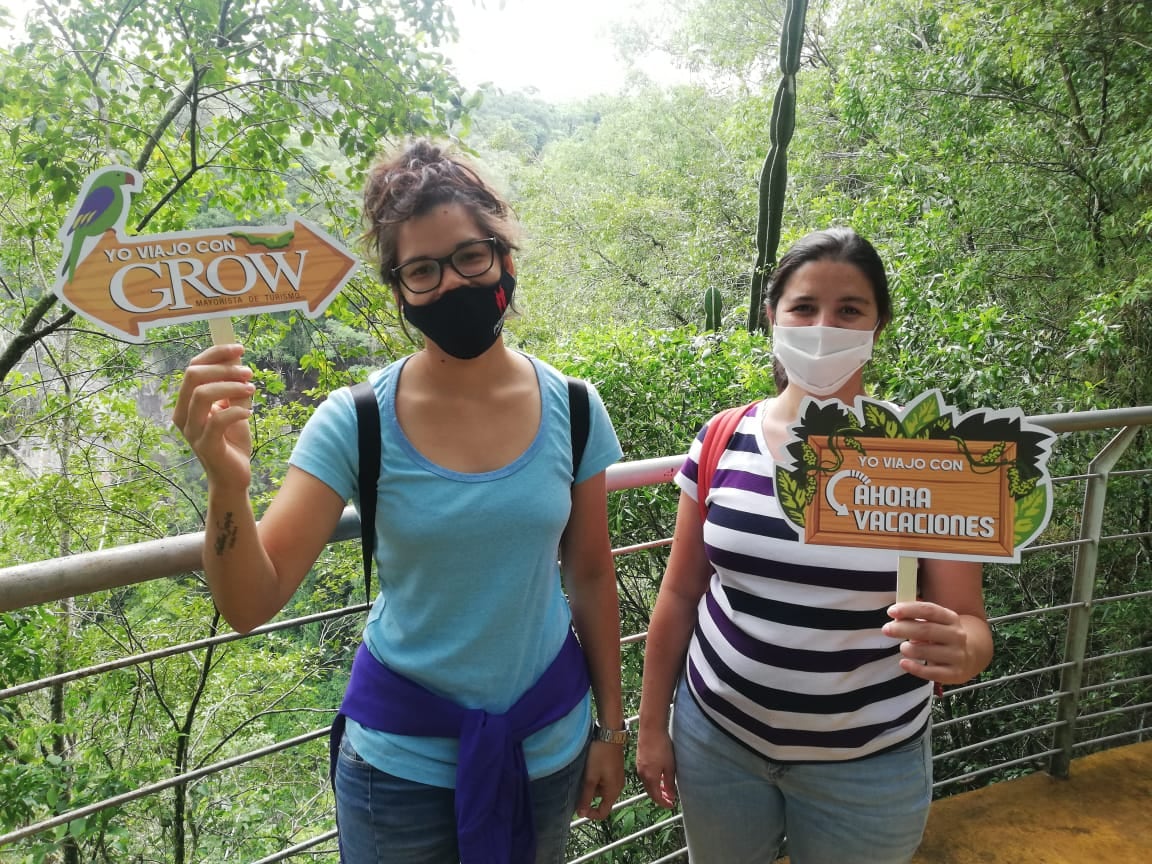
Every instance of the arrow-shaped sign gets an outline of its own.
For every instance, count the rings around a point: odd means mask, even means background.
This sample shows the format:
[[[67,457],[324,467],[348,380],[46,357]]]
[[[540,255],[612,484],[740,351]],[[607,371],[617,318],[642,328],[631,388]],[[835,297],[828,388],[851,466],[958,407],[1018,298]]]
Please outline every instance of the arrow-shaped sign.
[[[127,213],[127,190],[139,187],[139,175],[130,169],[115,165],[90,176],[60,235],[65,247],[64,262],[54,292],[75,311],[128,341],[144,342],[143,330],[157,325],[295,309],[314,319],[320,315],[355,271],[357,259],[325,232],[303,220],[291,217],[287,225],[258,227],[244,226],[128,237],[122,230]]]

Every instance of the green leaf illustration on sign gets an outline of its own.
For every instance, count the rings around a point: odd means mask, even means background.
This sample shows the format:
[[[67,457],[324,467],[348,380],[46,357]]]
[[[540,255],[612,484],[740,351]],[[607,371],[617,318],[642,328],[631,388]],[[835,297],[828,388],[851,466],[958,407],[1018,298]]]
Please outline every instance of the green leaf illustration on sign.
[[[903,420],[903,425],[905,437],[912,438],[927,438],[931,424],[940,418],[940,406],[936,398],[923,398],[910,406]]]
[[[865,402],[864,409],[865,429],[870,432],[877,430],[887,431],[895,428],[899,425],[894,416],[889,413],[882,405],[872,402]],[[894,435],[884,434],[880,437],[897,437]]]
[[[799,527],[803,527],[805,523],[804,504],[801,491],[793,474],[785,472],[778,472],[776,490],[779,503],[791,522]]]
[[[239,231],[230,231],[229,235],[242,239],[254,246],[261,246],[271,249],[283,248],[289,245],[294,238],[295,230],[288,230],[275,235],[262,235]]]
[[[1048,497],[1051,489],[1045,485],[1035,487],[1031,492],[1016,502],[1014,529],[1014,543],[1018,548],[1034,537],[1042,526],[1048,511]]]

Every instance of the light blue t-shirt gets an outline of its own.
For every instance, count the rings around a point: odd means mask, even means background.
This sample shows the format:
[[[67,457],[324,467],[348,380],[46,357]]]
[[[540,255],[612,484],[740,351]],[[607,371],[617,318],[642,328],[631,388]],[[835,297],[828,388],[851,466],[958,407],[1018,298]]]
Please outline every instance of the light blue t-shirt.
[[[382,450],[378,488],[376,564],[380,590],[368,616],[363,638],[374,656],[392,670],[465,707],[503,713],[539,678],[558,652],[570,628],[570,612],[559,581],[558,546],[571,509],[572,460],[567,381],[556,369],[533,357],[542,403],[540,428],[527,450],[504,468],[479,474],[464,474],[435,465],[416,450],[401,430],[395,412],[396,386],[405,358],[369,376],[381,408]],[[348,387],[332,392],[305,424],[289,463],[321,480],[347,501],[356,493],[358,460],[355,407]],[[380,770],[418,783],[454,788],[458,740],[411,737],[374,731],[348,720],[347,735],[360,756]],[[588,696],[569,715],[524,740],[524,752],[531,779],[549,775],[571,762],[583,747],[591,720]],[[576,483],[598,474],[621,457],[621,448],[599,395],[589,385],[590,429]]]

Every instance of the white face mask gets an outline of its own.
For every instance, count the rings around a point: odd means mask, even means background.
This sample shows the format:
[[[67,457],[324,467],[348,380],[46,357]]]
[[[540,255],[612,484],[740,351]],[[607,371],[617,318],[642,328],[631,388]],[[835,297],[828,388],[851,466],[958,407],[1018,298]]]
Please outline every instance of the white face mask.
[[[824,396],[836,392],[872,357],[875,331],[822,326],[778,326],[772,329],[774,355],[786,371],[790,382],[811,394]]]

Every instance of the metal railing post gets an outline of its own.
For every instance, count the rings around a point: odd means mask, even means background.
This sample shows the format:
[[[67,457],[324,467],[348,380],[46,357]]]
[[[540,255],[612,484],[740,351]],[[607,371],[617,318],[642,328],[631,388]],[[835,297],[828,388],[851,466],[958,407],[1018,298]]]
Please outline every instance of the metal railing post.
[[[1069,610],[1064,655],[1066,665],[1061,674],[1059,689],[1063,694],[1057,703],[1056,720],[1059,724],[1054,733],[1053,748],[1056,752],[1049,759],[1049,774],[1062,779],[1068,779],[1076,733],[1075,727],[1081,692],[1084,661],[1091,617],[1100,540],[1110,472],[1129,446],[1139,430],[1137,426],[1127,426],[1115,435],[1090,463],[1081,522],[1080,537],[1082,544],[1077,547],[1071,599],[1075,606]]]

